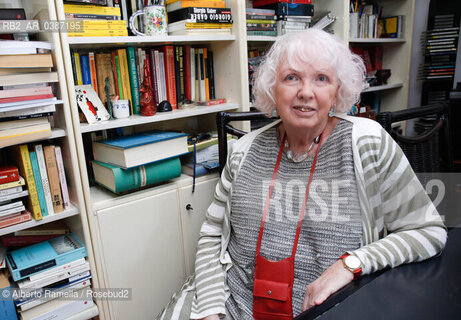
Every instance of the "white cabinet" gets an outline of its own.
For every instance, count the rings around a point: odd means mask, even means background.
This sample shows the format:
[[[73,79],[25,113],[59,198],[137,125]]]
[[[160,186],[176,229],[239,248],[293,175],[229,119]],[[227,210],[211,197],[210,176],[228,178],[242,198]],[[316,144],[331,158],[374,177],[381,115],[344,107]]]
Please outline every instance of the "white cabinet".
[[[110,319],[149,319],[158,314],[168,302],[172,293],[179,289],[184,280],[184,262],[179,209],[179,199],[176,189],[165,192],[97,211],[97,217],[100,236],[100,248],[103,258],[105,285],[111,288],[132,288],[132,299],[128,301],[109,301]]]
[[[180,207],[184,246],[184,252],[186,267],[186,275],[189,276],[194,272],[196,248],[201,226],[205,218],[207,208],[211,204],[218,178],[216,178],[198,183],[196,183],[195,190],[192,194],[192,184],[179,189],[181,208]]]

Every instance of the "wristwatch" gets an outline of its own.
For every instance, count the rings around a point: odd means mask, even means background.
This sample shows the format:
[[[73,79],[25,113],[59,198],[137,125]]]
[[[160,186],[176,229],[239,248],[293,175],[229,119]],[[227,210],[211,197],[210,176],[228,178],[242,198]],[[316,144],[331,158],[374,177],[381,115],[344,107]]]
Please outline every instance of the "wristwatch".
[[[354,280],[358,278],[360,275],[362,271],[362,266],[360,260],[355,256],[345,253],[338,259],[341,259],[345,268],[352,272],[354,276]]]

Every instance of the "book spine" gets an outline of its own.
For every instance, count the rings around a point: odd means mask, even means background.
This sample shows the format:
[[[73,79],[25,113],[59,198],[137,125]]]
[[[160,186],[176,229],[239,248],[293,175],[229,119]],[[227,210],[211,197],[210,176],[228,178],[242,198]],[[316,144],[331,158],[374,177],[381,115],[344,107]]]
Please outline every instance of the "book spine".
[[[277,17],[274,15],[266,15],[260,14],[262,15],[256,14],[246,14],[246,19],[249,20],[276,20]]]
[[[176,90],[175,70],[174,55],[174,46],[165,46],[161,48],[164,54],[165,72],[166,84],[168,100],[172,106],[173,109],[177,109]]]
[[[94,52],[89,52],[88,57],[89,55],[89,64],[91,76],[91,83],[95,92],[98,92],[97,76],[96,71],[95,57]]]
[[[77,68],[75,56],[76,54],[73,49],[70,53],[71,57],[71,61],[73,73],[74,85],[79,85],[78,80]]]
[[[89,60],[88,55],[81,55],[80,57],[80,61],[82,73],[82,79],[83,85],[90,84],[91,84],[91,77],[89,65]]]
[[[132,100],[132,104],[133,114],[140,114],[140,101],[138,81],[138,74],[136,65],[135,48],[130,45],[127,49],[128,60],[129,74],[130,83]]]
[[[17,247],[30,245],[48,240],[56,237],[56,235],[50,235],[28,236],[21,236],[5,235],[7,236],[2,236],[1,241],[3,246],[6,247],[10,246],[13,247]]]
[[[118,193],[135,189],[157,183],[177,177],[181,174],[181,166],[179,157],[175,157],[147,165],[124,170],[115,166],[110,166],[109,168],[112,172],[115,183],[115,189],[113,190],[108,186],[104,186],[113,192]],[[108,168],[102,162],[94,161],[94,165]],[[98,171],[96,168],[95,173],[96,180],[98,181]]]
[[[190,55],[190,61],[189,65],[190,69],[190,99],[191,101],[195,101],[196,100],[195,91],[195,68],[196,70],[195,63],[195,49],[191,47],[190,48],[190,52],[189,57]]]
[[[119,55],[122,80],[122,84],[124,88],[124,93],[125,99],[129,100],[130,106],[130,113],[132,116],[133,112],[133,104],[131,94],[131,89],[129,77],[127,58],[126,49],[120,49],[119,51]]]
[[[116,53],[114,50],[111,54],[111,62],[112,72],[114,79],[114,85],[115,95],[119,98],[120,98],[119,85],[119,81],[117,69],[116,54]]]
[[[46,202],[43,189],[41,176],[40,175],[40,171],[38,163],[37,156],[35,151],[31,151],[30,154],[30,159],[34,176],[34,177],[36,184],[37,192],[39,200],[40,207],[42,214],[43,217],[48,215],[47,207],[46,206]]]
[[[51,88],[50,86],[47,86],[43,87],[35,87],[16,89],[0,90],[0,99],[11,98],[13,97],[30,96],[48,94],[52,94]]]
[[[17,193],[21,193],[22,191],[22,186],[16,186],[18,187],[7,188],[9,189],[0,190],[0,197],[6,197]],[[1,198],[0,201],[8,200],[9,199],[5,199]]]
[[[200,101],[206,101],[206,88],[205,77],[204,58],[204,52],[203,48],[202,48],[198,50],[199,54],[198,53],[199,59],[199,73],[200,91]]]
[[[206,23],[209,22],[219,22],[232,23],[231,9],[227,8],[214,8],[192,7],[187,7],[179,10],[173,11],[168,13],[168,22],[171,23],[183,20],[188,20],[188,19]]]
[[[53,204],[48,177],[43,149],[42,145],[35,145],[35,151],[37,156],[37,160],[40,172],[40,174],[42,181],[42,185],[46,204],[48,215],[50,215],[54,214]]]
[[[76,5],[64,4],[64,9],[65,13],[80,14],[85,14],[106,15],[121,16],[120,8],[114,7],[109,7],[90,5],[84,4],[86,5]]]
[[[190,65],[191,61],[190,56],[190,49],[191,49],[190,45],[186,45],[184,48],[184,79],[185,93],[184,91],[185,96],[184,98],[188,100],[191,100],[191,69]]]
[[[5,168],[0,168],[0,184],[17,181],[19,181],[19,172],[17,168],[15,167],[9,167]]]
[[[68,189],[63,160],[61,148],[60,146],[55,146],[55,153],[57,166],[59,175],[59,179],[60,183],[64,209],[69,209],[70,207],[70,199]]]
[[[181,1],[176,1],[166,5],[167,12],[177,10],[181,8],[190,7],[195,7],[216,8],[223,8],[225,7],[225,3],[224,1],[214,0],[179,0]]]
[[[19,120],[30,119],[44,117],[53,115],[53,112],[43,112],[45,113],[41,113],[26,115],[20,115],[16,116],[2,117],[0,118],[0,122],[12,121]]]
[[[195,101],[200,101],[200,58],[199,49],[195,49],[194,59],[195,63]]]
[[[72,13],[65,13],[66,20],[67,19],[86,19],[105,20],[120,20],[121,18],[120,16],[108,15],[87,14]]]
[[[161,62],[160,57],[160,52],[157,50],[155,50],[154,55],[155,61],[154,70],[155,80],[157,85],[158,95],[158,100],[159,104],[162,101],[166,100],[167,98],[164,94],[163,86],[164,88],[165,84],[166,83],[162,80],[160,66]]]
[[[123,87],[121,74],[120,61],[118,54],[117,52],[115,55],[116,66],[117,74],[118,87],[119,97],[120,101],[121,100],[125,99],[126,97],[124,93],[124,89]]]
[[[56,162],[55,151],[55,147],[52,145],[43,147],[48,176],[52,198],[53,204],[54,213],[58,213],[63,211],[62,197],[59,182],[59,176]]]
[[[162,96],[164,100],[167,100],[167,86],[165,74],[165,70],[164,53],[162,52],[158,52],[160,68],[160,79],[159,83],[161,84]]]
[[[153,98],[155,106],[156,106],[160,103],[159,98],[160,95],[158,86],[159,84],[157,79],[156,64],[157,63],[154,48],[149,51],[150,60],[148,61],[149,65],[151,80],[151,84],[153,92]]]
[[[24,211],[23,213],[17,216],[15,216],[3,219],[0,220],[0,228],[4,228],[17,224],[31,220],[31,213],[27,211]]]
[[[26,96],[18,97],[2,98],[0,99],[0,103],[6,103],[19,102],[32,100],[36,100],[52,98],[54,97],[53,94],[39,94],[41,95]]]
[[[109,97],[115,97],[115,88],[113,74],[112,72],[111,55],[107,53],[99,53],[95,55],[96,65],[96,73],[98,84],[98,95],[104,105],[106,104],[107,100],[107,95],[106,90],[109,90]]]
[[[180,91],[180,99],[178,103],[181,102],[183,102],[185,99],[185,88],[184,61],[184,46],[179,46],[179,52],[178,50],[179,56],[179,65]]]
[[[20,186],[24,185],[24,180],[19,179],[21,180],[13,182],[2,184],[0,184],[0,191],[5,190],[16,187],[20,187]]]
[[[206,101],[210,101],[209,80],[208,61],[208,52],[207,48],[203,48],[203,64],[205,80],[205,93]]]
[[[215,99],[216,99],[215,81],[214,72],[214,66],[213,53],[212,51],[208,51],[208,61],[207,70],[209,77],[209,86],[210,96],[210,100]]]
[[[31,210],[34,220],[42,220],[42,213],[41,213],[37,190],[31,165],[29,153],[27,145],[24,144],[17,147],[16,155],[20,164],[19,167],[20,171],[24,176],[29,193],[29,210]]]
[[[180,71],[179,50],[179,46],[175,45],[177,46],[174,46],[174,61],[175,69],[174,67],[175,74],[175,78],[176,96],[176,100],[178,104],[181,103],[181,88]]]
[[[0,211],[0,218],[4,218],[8,216],[17,216],[13,214],[18,214],[24,210],[25,210],[25,206],[23,205],[15,208],[7,209]]]

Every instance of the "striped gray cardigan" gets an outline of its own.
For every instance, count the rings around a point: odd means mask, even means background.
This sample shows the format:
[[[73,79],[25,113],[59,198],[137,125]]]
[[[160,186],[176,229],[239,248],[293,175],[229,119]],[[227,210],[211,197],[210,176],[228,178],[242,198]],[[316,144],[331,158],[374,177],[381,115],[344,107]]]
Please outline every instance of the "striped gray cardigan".
[[[446,229],[439,215],[417,178],[400,148],[378,123],[367,119],[340,115],[339,117],[353,123],[352,136],[352,146],[362,221],[363,234],[361,247],[348,253],[358,256],[363,266],[363,274],[368,274],[387,267],[394,267],[401,264],[424,260],[441,252],[446,242]],[[195,264],[195,275],[189,278],[180,291],[175,294],[169,304],[159,316],[159,319],[200,319],[211,314],[226,314],[225,303],[230,294],[226,282],[226,272],[232,264],[227,248],[230,237],[230,218],[233,183],[245,158],[246,153],[255,137],[262,132],[279,123],[278,121],[246,135],[233,145],[228,157],[226,166],[217,185],[213,201],[206,212],[206,220],[201,229]]]

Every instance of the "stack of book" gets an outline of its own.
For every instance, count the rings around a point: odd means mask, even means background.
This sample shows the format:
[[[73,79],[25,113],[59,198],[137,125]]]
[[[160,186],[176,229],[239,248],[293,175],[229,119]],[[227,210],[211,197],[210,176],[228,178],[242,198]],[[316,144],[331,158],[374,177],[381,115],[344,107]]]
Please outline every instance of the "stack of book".
[[[41,220],[43,217],[59,213],[71,206],[60,146],[48,145],[44,147],[39,144],[29,147],[24,144],[9,148],[9,161],[15,163],[17,170],[17,174],[21,176],[17,182],[16,180],[17,185],[6,188],[0,201],[10,201],[28,196],[27,197],[25,207],[28,208],[21,213],[25,218],[31,214],[35,220]],[[22,190],[22,185],[26,185],[27,190]],[[8,225],[0,225],[5,228]]]
[[[311,0],[253,0],[253,8],[259,8],[273,10],[277,18],[276,29],[279,36],[287,33],[300,31],[309,27],[314,12],[314,8]]]
[[[63,4],[67,22],[67,35],[70,37],[75,37],[108,36],[128,36],[126,21],[121,20],[121,14],[120,7],[112,7],[100,5],[92,5],[83,1],[77,1],[83,4]]]
[[[97,141],[93,141],[93,152],[94,160],[92,164],[95,180],[99,184],[115,193],[130,191],[162,182],[177,177],[181,174],[181,165],[179,156],[188,153],[187,140],[187,134],[172,132],[155,131]]]
[[[213,34],[231,34],[232,22],[231,8],[225,8],[225,0],[167,0],[166,6],[168,17],[168,35],[190,35]]]
[[[165,99],[169,101],[173,109],[177,109],[179,104],[184,100],[199,101],[203,102],[216,99],[214,77],[213,53],[205,47],[195,48],[188,45],[167,45],[153,48],[136,48],[131,46],[109,52],[101,52],[75,51],[71,52],[75,85],[82,85],[91,84],[103,103],[116,97],[130,101],[132,115],[140,113],[140,99],[139,90],[144,79],[144,68],[147,63],[156,106]]]
[[[55,110],[56,99],[53,93],[53,88],[48,81],[57,82],[57,73],[50,72],[53,65],[52,57],[50,51],[52,47],[50,43],[34,41],[3,41],[0,50],[0,147],[4,147],[33,140],[41,139],[51,136],[51,126],[47,116],[52,115]]]
[[[267,9],[246,8],[246,17],[247,31],[247,35],[264,36],[277,36],[277,31],[275,10]]]
[[[91,275],[89,264],[85,259],[87,252],[85,246],[79,241],[75,235],[69,233],[28,246],[10,251],[6,257],[8,269],[14,282],[11,283],[12,295],[21,319],[52,319],[56,318],[63,319],[85,312],[89,312],[94,306],[90,284]],[[62,299],[68,297],[73,299]]]
[[[26,210],[22,199],[28,195],[28,190],[23,190],[25,183],[25,179],[19,175],[18,167],[13,166],[4,166],[0,168],[0,228],[6,227],[31,220],[31,216],[30,212]]]

